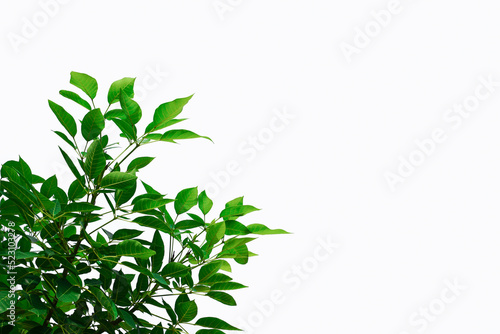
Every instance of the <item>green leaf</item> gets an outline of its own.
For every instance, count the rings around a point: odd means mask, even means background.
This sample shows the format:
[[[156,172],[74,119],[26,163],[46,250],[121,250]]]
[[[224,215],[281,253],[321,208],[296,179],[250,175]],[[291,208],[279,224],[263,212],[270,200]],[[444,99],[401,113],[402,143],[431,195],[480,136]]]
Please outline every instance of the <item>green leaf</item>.
[[[225,226],[225,222],[219,222],[221,223],[216,223],[212,225],[210,225],[207,229],[206,240],[208,245],[210,246],[214,245],[224,236],[226,227]]]
[[[187,97],[174,100],[160,105],[155,111],[153,121],[146,129],[146,133],[159,130],[167,126],[168,122],[174,119],[178,115],[182,112],[183,108],[189,101],[193,95]]]
[[[118,312],[115,304],[103,291],[98,288],[94,287],[90,287],[89,290],[94,294],[98,301],[111,315],[112,320],[116,320],[118,316]]]
[[[224,292],[218,291],[211,291],[206,294],[206,296],[207,296],[226,305],[233,306],[237,306],[236,302],[232,296]]]
[[[164,199],[158,200],[146,199],[142,199],[135,203],[135,204],[132,211],[135,212],[142,212],[147,211],[161,207],[173,201],[172,199]]]
[[[124,190],[116,190],[115,197],[116,204],[118,207],[124,204],[130,200],[134,195],[137,189],[137,182],[134,182],[132,186]]]
[[[136,158],[130,162],[130,163],[127,168],[127,172],[130,172],[134,170],[139,170],[145,167],[151,163],[154,159],[154,157],[138,157],[140,158]]]
[[[63,133],[58,131],[52,131],[55,133],[69,145],[74,149],[76,149],[76,147],[73,142],[71,142],[67,136]]]
[[[248,287],[244,285],[239,283],[233,282],[223,282],[219,283],[215,283],[215,284],[211,286],[211,290],[234,290],[239,289],[246,288]]]
[[[233,238],[226,241],[225,242],[222,251],[226,251],[227,250],[236,248],[240,246],[256,239],[257,238]]]
[[[80,297],[80,288],[76,286],[74,286],[65,279],[58,280],[56,295],[59,300],[60,301],[64,303],[69,303],[76,302]]]
[[[143,246],[139,241],[135,240],[124,240],[117,245],[116,250],[116,254],[119,256],[128,256],[143,259],[147,259],[154,255],[155,251],[149,249]]]
[[[85,115],[82,121],[82,136],[87,140],[85,141],[90,141],[97,137],[101,133],[105,126],[105,121],[100,109],[98,108],[90,111]]]
[[[195,325],[210,328],[219,329],[230,330],[234,330],[241,331],[241,330],[237,328],[218,318],[212,317],[206,317],[198,319]]]
[[[137,176],[128,173],[120,172],[112,172],[103,177],[101,183],[101,187],[105,188],[114,189],[126,189],[133,186],[137,178]]]
[[[289,234],[291,233],[281,229],[270,229],[266,226],[261,224],[252,224],[247,226],[248,230],[253,234],[263,235],[284,234]]]
[[[132,78],[126,77],[124,78],[116,81],[112,83],[108,92],[108,97],[107,97],[109,105],[119,101],[120,93],[123,89],[123,92],[131,98],[135,97],[134,96],[134,88],[135,78]]]
[[[248,263],[248,259],[250,255],[250,253],[246,244],[245,244],[240,245],[240,246],[222,251],[217,255],[218,257],[223,258],[232,258],[239,264],[244,264]]]
[[[199,222],[194,220],[183,220],[176,224],[175,227],[177,229],[183,230],[184,229],[190,229],[198,227],[201,227],[205,225],[203,222]]]
[[[96,139],[92,143],[88,149],[87,152],[84,165],[84,170],[87,175],[92,179],[98,177],[104,170],[106,166],[106,160],[102,145],[100,140]]]
[[[42,194],[48,198],[52,197],[54,194],[58,184],[57,179],[58,178],[54,175],[46,180],[42,185],[40,191]]]
[[[145,231],[141,231],[132,229],[119,229],[121,230],[117,230],[113,235],[113,239],[116,240],[125,240],[132,239],[142,234]]]
[[[116,118],[115,118],[111,120],[122,132],[129,140],[135,141],[137,138],[137,130],[135,126],[130,124],[126,121]]]
[[[172,233],[172,231],[168,225],[164,222],[155,217],[151,216],[142,216],[134,219],[133,222],[134,222],[142,226],[148,227],[151,228],[170,234]]]
[[[118,308],[118,314],[125,322],[128,325],[133,328],[136,328],[137,325],[136,322],[132,316],[127,310]]]
[[[71,184],[68,191],[68,198],[72,201],[83,198],[85,196],[86,192],[82,185],[83,181],[76,180],[71,183]]]
[[[179,192],[176,197],[175,200],[174,206],[175,210],[178,215],[186,212],[191,209],[191,208],[197,204],[198,192],[197,186],[193,188],[191,188],[185,189]]]
[[[126,114],[128,119],[131,124],[135,124],[139,122],[142,116],[142,111],[138,103],[133,100],[125,93],[122,90],[119,97],[120,101],[120,105],[122,110]]]
[[[74,175],[78,180],[82,178],[78,170],[71,159],[67,154],[65,151],[64,151],[59,147],[61,154],[62,154],[65,161],[70,169]]]
[[[190,268],[180,263],[174,262],[170,262],[162,269],[161,274],[170,277],[181,277],[185,276],[190,273]]]
[[[205,265],[201,267],[198,277],[199,277],[199,282],[201,283],[208,278],[219,271],[221,269],[221,265],[223,265],[219,262],[213,262]]]
[[[231,220],[227,220],[225,221],[226,225],[226,230],[225,234],[228,235],[246,235],[251,233],[251,232],[246,226],[241,223],[237,221]]]
[[[178,322],[181,323],[186,323],[191,321],[196,317],[198,310],[198,308],[195,302],[196,301],[190,301],[186,302],[182,302],[175,305],[175,311],[178,317]]]
[[[159,231],[157,230],[156,229],[152,242],[151,249],[155,251],[156,253],[151,259],[151,268],[152,272],[156,272],[160,271],[163,261],[165,250],[165,246],[161,235]]]
[[[88,96],[93,100],[96,96],[98,89],[98,85],[96,80],[92,77],[86,74],[82,73],[75,72],[71,72],[71,74],[70,83],[82,90]]]
[[[220,330],[216,329],[201,329],[197,331],[196,334],[226,334]]]
[[[175,140],[189,139],[202,138],[212,141],[209,137],[203,136],[201,136],[191,131],[187,130],[179,129],[175,129],[177,130],[171,130],[164,133],[160,139],[160,141],[172,142],[175,143]]]
[[[240,197],[238,197],[226,203],[225,208],[231,207],[232,206],[236,206],[243,205],[243,203],[244,197],[242,196]]]
[[[71,91],[64,90],[60,90],[59,92],[62,96],[71,100],[82,106],[87,109],[90,110],[92,109],[91,105],[85,100],[78,95],[78,94]]]
[[[90,212],[100,210],[102,209],[102,207],[96,206],[86,202],[74,202],[76,203],[71,203],[67,205],[64,209],[64,212]]]
[[[49,100],[49,106],[60,122],[69,134],[73,137],[75,137],[77,133],[77,127],[76,123],[74,119],[64,108],[57,104]]]
[[[205,216],[211,209],[213,205],[213,201],[207,196],[206,191],[202,191],[199,196],[198,200],[199,202],[198,204],[201,211]]]
[[[252,212],[260,210],[250,205],[236,205],[238,206],[233,206],[225,208],[222,212],[221,211],[220,217],[225,218],[242,216]]]

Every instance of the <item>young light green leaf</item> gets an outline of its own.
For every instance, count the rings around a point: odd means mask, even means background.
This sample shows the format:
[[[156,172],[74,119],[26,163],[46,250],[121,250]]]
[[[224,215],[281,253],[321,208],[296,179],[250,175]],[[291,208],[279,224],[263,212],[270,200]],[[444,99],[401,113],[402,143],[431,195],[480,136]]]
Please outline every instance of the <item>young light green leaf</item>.
[[[159,130],[167,126],[168,122],[174,119],[178,115],[182,112],[183,108],[189,101],[193,95],[187,97],[174,100],[160,105],[155,111],[153,121],[146,129],[146,133]]]
[[[136,182],[137,176],[128,173],[120,172],[112,172],[103,177],[101,183],[101,187],[111,189],[126,189],[133,186],[134,183]]]
[[[250,205],[236,205],[238,206],[233,206],[225,208],[222,212],[221,211],[220,217],[226,219],[230,217],[237,217],[245,215],[252,212],[260,210]]]
[[[127,168],[127,172],[130,172],[134,170],[139,170],[145,167],[149,164],[154,160],[154,157],[138,157],[140,158],[135,158],[135,159],[131,161]]]
[[[202,213],[205,215],[210,211],[213,205],[213,201],[208,197],[205,190],[201,192],[198,199],[198,205]]]
[[[143,246],[139,241],[135,240],[124,240],[117,245],[116,250],[116,254],[119,256],[128,256],[143,259],[147,259],[154,255],[155,251],[149,249]]]
[[[82,135],[86,141],[90,141],[94,139],[101,133],[105,126],[105,121],[100,109],[98,108],[90,111],[85,115],[82,121]]]
[[[98,89],[98,85],[96,80],[92,77],[86,74],[82,73],[74,72],[74,70],[71,74],[70,83],[82,90],[84,92],[93,100],[96,96]]]
[[[176,143],[176,140],[189,139],[202,138],[207,139],[213,142],[210,138],[205,136],[201,136],[191,131],[187,130],[179,129],[175,129],[177,130],[171,130],[164,133],[160,139],[160,141],[164,141],[169,142]]]
[[[188,211],[194,206],[197,204],[198,192],[197,186],[193,188],[189,188],[183,190],[178,193],[175,199],[174,207],[176,212],[178,215],[184,213]]]
[[[163,199],[157,200],[147,199],[143,199],[141,200],[140,200],[136,203],[135,204],[132,210],[134,212],[143,212],[155,209],[163,206],[169,203],[175,201],[171,199]]]
[[[225,222],[219,222],[221,223],[216,223],[212,225],[211,225],[207,228],[206,239],[207,244],[210,246],[214,245],[224,236],[226,227],[225,226]]]
[[[135,78],[126,77],[116,81],[112,83],[108,92],[108,96],[107,98],[110,105],[114,103],[119,101],[120,92],[122,91],[128,96],[133,99],[134,95],[134,88]]]
[[[241,223],[237,221],[231,220],[227,220],[225,221],[226,225],[226,230],[225,234],[228,235],[246,235],[251,233],[251,232],[246,226]]]
[[[57,104],[49,100],[49,106],[60,122],[69,134],[73,137],[75,137],[77,133],[77,127],[76,123],[74,119],[64,108]]]
[[[63,90],[61,90],[59,91],[60,95],[73,101],[87,109],[90,110],[92,109],[91,105],[85,100],[78,95],[78,94],[71,91]]]
[[[281,229],[270,229],[266,226],[261,224],[252,224],[247,226],[248,230],[253,234],[263,235],[284,234],[289,234],[291,233]]]

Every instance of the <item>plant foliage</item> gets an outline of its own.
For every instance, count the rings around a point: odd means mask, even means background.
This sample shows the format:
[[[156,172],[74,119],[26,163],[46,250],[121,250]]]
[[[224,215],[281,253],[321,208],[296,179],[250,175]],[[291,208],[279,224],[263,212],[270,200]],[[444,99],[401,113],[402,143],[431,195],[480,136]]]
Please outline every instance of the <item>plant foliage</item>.
[[[154,157],[132,156],[140,147],[156,142],[175,143],[180,140],[205,137],[188,130],[169,128],[184,120],[178,117],[192,96],[177,99],[160,105],[142,135],[136,126],[142,117],[142,110],[134,98],[134,78],[124,78],[113,83],[107,94],[108,107],[104,111],[94,105],[98,90],[97,80],[88,75],[72,71],[70,83],[82,92],[61,90],[59,95],[74,102],[79,109],[78,120],[60,104],[49,100],[50,108],[63,127],[54,133],[65,143],[59,150],[67,166],[71,182],[66,186],[61,185],[56,174],[46,178],[36,175],[22,158],[3,163],[0,173],[0,236],[2,261],[0,265],[0,333],[187,333],[187,324],[201,327],[196,334],[215,334],[239,329],[216,317],[198,315],[197,298],[206,298],[231,306],[237,305],[230,291],[247,287],[230,278],[231,261],[245,265],[253,254],[247,244],[256,238],[251,235],[284,234],[284,230],[273,230],[261,224],[243,225],[240,218],[259,209],[243,203],[243,196],[228,202],[220,213],[213,212],[213,201],[196,187],[184,189],[171,198],[138,179],[137,174],[153,161]],[[126,144],[121,147],[107,131],[115,130]]]

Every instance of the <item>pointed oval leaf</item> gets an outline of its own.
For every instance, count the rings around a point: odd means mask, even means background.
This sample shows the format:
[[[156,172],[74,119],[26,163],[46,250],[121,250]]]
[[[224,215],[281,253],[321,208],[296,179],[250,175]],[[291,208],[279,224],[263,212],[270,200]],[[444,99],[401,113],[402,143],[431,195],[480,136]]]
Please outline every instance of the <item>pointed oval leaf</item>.
[[[185,189],[179,192],[176,197],[175,200],[174,206],[175,210],[178,215],[186,212],[191,209],[191,208],[197,204],[198,192],[197,186],[193,188],[191,188]]]
[[[198,319],[195,325],[204,327],[217,329],[232,330],[236,330],[241,331],[241,330],[216,317],[205,317]]]
[[[139,122],[142,117],[142,111],[138,103],[133,100],[122,90],[121,90],[119,98],[120,104],[122,111],[126,114],[127,118],[131,124],[135,124]]]
[[[86,74],[72,71],[71,74],[70,83],[82,90],[88,96],[93,100],[96,96],[98,89],[98,85],[96,79]]]
[[[84,165],[84,170],[87,175],[92,179],[98,177],[104,170],[106,166],[106,159],[101,142],[102,141],[98,140],[94,140],[88,149],[87,152]]]
[[[200,209],[205,216],[211,209],[213,205],[213,201],[208,197],[205,190],[201,192],[198,199],[199,203],[198,204]]]
[[[175,305],[175,311],[178,317],[178,322],[181,323],[186,323],[191,321],[196,317],[198,310],[198,308],[195,302],[196,301],[190,301],[186,302],[182,302]]]
[[[219,291],[211,291],[206,294],[206,296],[207,296],[226,305],[233,306],[237,306],[236,302],[232,296],[227,293]]]
[[[101,133],[105,126],[105,121],[100,109],[98,108],[90,111],[85,115],[82,121],[82,136],[87,140],[85,141],[90,141],[97,137]]]
[[[127,168],[127,172],[129,172],[133,170],[137,170],[141,169],[145,167],[152,162],[155,158],[153,157],[138,157],[131,161]]]
[[[137,176],[128,173],[120,172],[112,172],[103,177],[101,183],[101,187],[105,188],[114,189],[126,189],[133,186],[136,181]]]
[[[125,240],[121,242],[116,246],[116,254],[119,256],[128,256],[143,259],[147,259],[154,255],[155,251],[149,249],[143,246],[139,241],[135,240]]]
[[[85,100],[78,95],[78,94],[71,91],[63,90],[61,90],[59,91],[60,95],[73,101],[87,109],[90,110],[92,109],[91,105]]]
[[[73,137],[75,137],[77,133],[77,126],[75,121],[73,117],[61,106],[49,100],[49,106],[60,122],[69,134]]]
[[[160,139],[160,141],[173,142],[174,144],[176,140],[189,139],[202,138],[207,139],[213,142],[210,138],[205,136],[201,136],[191,131],[187,130],[179,129],[175,129],[177,130],[171,130],[164,133]]]
[[[132,78],[126,77],[112,83],[108,92],[108,97],[107,97],[109,105],[119,101],[120,92],[122,91],[126,94],[131,98],[135,97],[134,96],[134,88],[135,78]]]
[[[153,121],[149,127],[148,125],[147,132],[156,131],[161,129],[167,126],[168,122],[174,119],[178,115],[182,112],[183,108],[189,101],[193,95],[183,98],[176,99],[172,101],[165,103],[161,104],[155,111]]]

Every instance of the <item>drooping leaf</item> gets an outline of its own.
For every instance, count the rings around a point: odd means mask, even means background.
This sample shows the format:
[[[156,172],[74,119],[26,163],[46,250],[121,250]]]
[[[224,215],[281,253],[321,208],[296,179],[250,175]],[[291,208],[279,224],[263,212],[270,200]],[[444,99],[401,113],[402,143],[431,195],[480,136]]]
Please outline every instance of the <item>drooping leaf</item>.
[[[157,229],[154,234],[153,240],[152,242],[151,249],[155,251],[157,253],[151,257],[151,268],[152,272],[156,272],[160,271],[163,261],[165,250],[165,246],[161,235],[159,231]]]
[[[128,119],[131,124],[135,124],[139,122],[142,116],[142,111],[138,103],[133,100],[122,90],[119,97],[121,109],[126,114]]]
[[[105,121],[100,109],[98,108],[90,111],[85,115],[82,121],[82,135],[88,142],[94,139],[101,133],[105,126]]]
[[[211,291],[206,294],[206,296],[207,296],[222,303],[223,304],[231,306],[237,306],[236,302],[232,296],[227,293],[220,291]]]
[[[90,110],[92,109],[91,105],[85,100],[78,95],[78,94],[71,91],[63,90],[61,90],[59,91],[60,95],[73,101],[87,109]]]
[[[71,74],[70,83],[79,88],[88,96],[93,100],[96,96],[98,89],[98,85],[96,80],[92,77],[86,74],[82,73],[74,72],[74,70]]]
[[[71,159],[65,151],[64,151],[59,147],[61,154],[62,154],[65,161],[72,172],[77,179],[80,180],[82,177],[80,173]]]
[[[137,176],[128,173],[120,172],[112,172],[103,177],[100,185],[104,188],[115,189],[125,189],[133,186],[137,178]]]
[[[112,104],[119,101],[119,97],[121,91],[131,98],[135,97],[134,96],[134,88],[135,78],[126,77],[116,81],[112,83],[108,92],[108,104]]]
[[[59,131],[52,131],[55,133],[69,145],[74,149],[76,149],[76,147],[73,142],[71,142],[67,136],[63,133]]]
[[[116,250],[116,254],[119,256],[128,256],[138,258],[147,259],[154,255],[155,251],[149,249],[143,246],[139,241],[135,240],[124,240],[117,245]]]
[[[129,140],[134,141],[137,139],[137,130],[135,126],[126,121],[116,118],[115,118],[111,120],[122,132]]]
[[[49,100],[49,106],[60,122],[69,134],[73,137],[75,137],[77,133],[77,126],[75,121],[73,117],[61,106]]]
[[[195,325],[204,327],[217,329],[230,330],[241,331],[241,330],[216,317],[202,317],[204,318],[199,318],[195,324]]]
[[[185,189],[179,192],[176,197],[175,200],[174,206],[175,210],[178,215],[186,212],[191,209],[191,208],[197,204],[198,192],[197,186],[193,188],[191,188]]]

